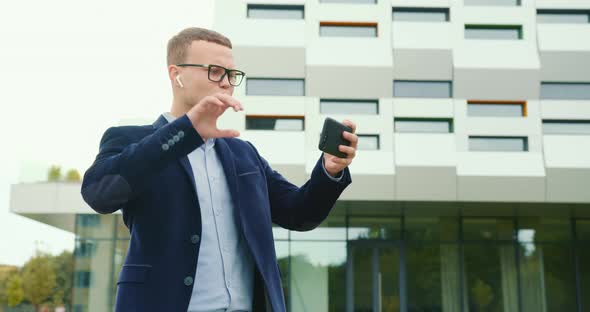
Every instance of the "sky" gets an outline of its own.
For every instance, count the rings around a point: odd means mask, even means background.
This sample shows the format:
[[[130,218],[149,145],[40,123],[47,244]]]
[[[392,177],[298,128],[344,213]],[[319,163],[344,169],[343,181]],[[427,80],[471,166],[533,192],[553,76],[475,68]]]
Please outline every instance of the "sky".
[[[0,263],[20,266],[32,256],[36,249],[54,254],[73,249],[75,235],[9,212],[10,185],[45,180],[49,165],[59,165],[66,171],[71,168],[76,169],[82,174],[91,164],[97,152],[100,138],[107,128],[127,119],[155,120],[161,112],[170,110],[171,93],[165,65],[166,45],[169,38],[186,27],[212,27],[214,0],[174,1],[116,1],[112,0],[94,1],[67,0],[25,1],[3,1],[0,5],[0,104],[1,108],[0,139],[2,146],[0,154]]]

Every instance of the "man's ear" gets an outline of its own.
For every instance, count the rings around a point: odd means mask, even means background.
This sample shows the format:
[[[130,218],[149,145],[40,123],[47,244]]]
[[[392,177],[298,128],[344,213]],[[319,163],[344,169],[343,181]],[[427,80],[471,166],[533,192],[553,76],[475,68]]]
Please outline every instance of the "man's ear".
[[[177,66],[173,65],[169,65],[171,66],[168,66],[168,70],[169,78],[172,83],[175,83],[176,81],[176,77],[180,74]]]

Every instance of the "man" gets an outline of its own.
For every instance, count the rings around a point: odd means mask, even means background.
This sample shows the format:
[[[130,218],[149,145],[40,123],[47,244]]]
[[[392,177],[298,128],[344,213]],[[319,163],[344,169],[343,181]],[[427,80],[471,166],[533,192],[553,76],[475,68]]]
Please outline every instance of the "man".
[[[251,143],[238,139],[239,131],[216,128],[217,118],[230,108],[237,112],[244,109],[242,104],[232,96],[234,87],[242,82],[244,73],[234,68],[231,42],[221,34],[201,28],[188,28],[169,40],[167,53],[168,72],[173,91],[172,112],[163,114],[153,125],[141,126],[111,127],[104,133],[96,159],[84,176],[81,192],[84,199],[93,209],[102,214],[112,213],[120,209],[131,236],[129,249],[118,280],[116,311],[264,311],[285,311],[285,304],[273,241],[272,222],[290,230],[306,231],[317,227],[327,216],[340,194],[351,181],[348,167],[355,155],[358,138],[354,133],[344,132],[343,137],[352,142],[350,146],[339,146],[340,150],[349,156],[345,159],[326,154],[321,155],[309,180],[301,188],[293,185],[272,169]],[[344,121],[354,130],[355,123]]]

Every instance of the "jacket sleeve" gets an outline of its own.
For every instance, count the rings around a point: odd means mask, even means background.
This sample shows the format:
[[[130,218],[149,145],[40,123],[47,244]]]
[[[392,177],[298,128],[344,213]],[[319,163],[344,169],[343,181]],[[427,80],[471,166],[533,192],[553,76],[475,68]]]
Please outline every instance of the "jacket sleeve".
[[[140,194],[150,184],[160,171],[171,162],[186,155],[203,144],[203,140],[194,128],[187,116],[184,115],[171,123],[165,125],[134,143],[126,134],[130,128],[118,127],[109,128],[104,133],[100,143],[99,153],[90,168],[85,172],[81,189],[82,197],[89,206],[99,213],[104,214],[112,213],[120,209],[131,200]]]
[[[284,228],[297,231],[308,231],[313,229],[320,225],[326,218],[339,197],[346,187],[352,182],[350,172],[347,167],[342,171],[341,178],[337,180],[329,177],[324,170],[323,165],[323,155],[322,153],[312,172],[311,177],[303,186],[299,187],[289,182],[279,173],[271,168],[267,161],[259,155],[254,146],[248,142],[256,152],[265,175],[268,188],[272,221]]]

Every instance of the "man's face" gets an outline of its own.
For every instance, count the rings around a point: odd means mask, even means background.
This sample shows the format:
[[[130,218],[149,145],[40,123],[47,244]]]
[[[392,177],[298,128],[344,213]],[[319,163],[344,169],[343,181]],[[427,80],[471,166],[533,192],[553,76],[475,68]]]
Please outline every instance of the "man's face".
[[[206,96],[218,93],[233,95],[234,86],[230,85],[227,74],[221,82],[215,82],[208,79],[208,69],[201,67],[178,67],[178,72],[184,88],[180,89],[186,105],[191,107],[197,104],[200,100]],[[188,50],[187,57],[184,63],[191,64],[205,64],[218,65],[230,69],[235,69],[235,66],[231,49],[221,45],[206,41],[201,40],[197,41],[193,41]]]

